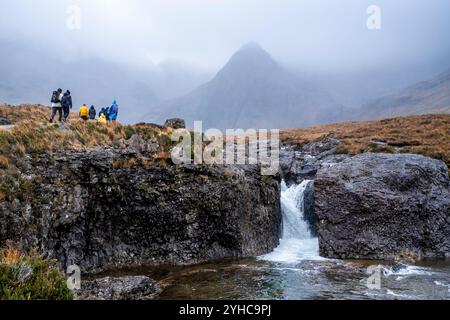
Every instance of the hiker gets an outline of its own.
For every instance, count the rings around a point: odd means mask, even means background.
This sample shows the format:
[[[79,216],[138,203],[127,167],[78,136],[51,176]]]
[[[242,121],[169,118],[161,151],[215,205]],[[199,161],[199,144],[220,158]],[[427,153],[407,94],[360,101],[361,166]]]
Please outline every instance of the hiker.
[[[93,104],[90,108],[89,113],[89,119],[91,120],[95,120],[96,116],[96,111],[94,106]]]
[[[109,117],[109,121],[116,121],[118,116],[119,107],[115,99],[109,109],[109,113],[108,111]]]
[[[55,117],[57,112],[58,112],[59,116],[59,122],[63,121],[62,120],[62,107],[61,102],[63,97],[62,90],[63,89],[57,89],[59,90],[53,92],[51,100],[52,113],[51,114],[50,121],[48,122],[53,123],[54,117]]]
[[[70,114],[70,110],[72,109],[72,100],[71,93],[68,89],[64,94],[62,98],[61,103],[63,111],[63,121],[66,122],[67,122],[68,119]]]
[[[105,106],[104,110],[104,114],[106,118],[107,121],[110,121],[109,114],[109,108],[106,108]]]
[[[102,107],[99,112],[99,118],[100,116],[105,114],[105,108]]]
[[[83,121],[87,121],[89,118],[89,111],[86,105],[87,104],[83,104],[80,109],[79,115],[80,117]]]
[[[107,122],[107,120],[104,113],[102,113],[99,117],[98,122],[104,124],[108,123]]]

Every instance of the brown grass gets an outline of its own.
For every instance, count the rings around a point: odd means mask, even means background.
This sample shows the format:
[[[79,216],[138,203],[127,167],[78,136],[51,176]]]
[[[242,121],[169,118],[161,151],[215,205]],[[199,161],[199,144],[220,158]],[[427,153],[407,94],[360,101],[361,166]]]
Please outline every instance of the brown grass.
[[[47,106],[39,105],[34,105],[25,104],[16,106],[6,105],[0,105],[0,116],[9,119],[14,125],[23,121],[46,122],[49,120],[51,113],[51,108]],[[71,119],[78,119],[78,112],[72,112],[70,116]]]
[[[30,185],[29,181],[20,174],[20,168],[23,164],[23,159],[26,155],[41,154],[50,154],[62,151],[87,151],[97,147],[116,148],[123,148],[128,146],[128,141],[133,135],[138,134],[144,139],[149,140],[154,138],[158,139],[164,152],[150,158],[132,158],[124,163],[115,163],[114,165],[120,167],[130,167],[138,165],[146,165],[152,162],[161,162],[160,156],[167,155],[171,145],[171,141],[168,131],[152,125],[141,124],[137,125],[123,125],[119,123],[102,124],[94,121],[88,122],[73,120],[59,128],[58,124],[49,124],[47,120],[49,109],[39,106],[22,106],[16,107],[0,106],[3,115],[15,123],[14,129],[8,130],[0,130],[0,201],[15,199],[26,195]],[[34,114],[30,121],[29,113]]]
[[[363,122],[346,122],[309,128],[285,130],[281,133],[281,137],[284,142],[297,144],[301,145],[306,143],[320,140],[326,137],[333,137],[341,141],[338,152],[343,153],[357,154],[367,152],[417,153],[445,161],[450,167],[450,115],[425,115],[421,116],[416,116],[402,117],[377,121]],[[386,144],[380,146],[377,142],[381,142]]]
[[[23,256],[20,250],[15,246],[8,242],[5,249],[1,251],[0,262],[2,264],[10,265],[18,263],[23,257]]]
[[[69,123],[63,124],[61,128],[56,124],[49,124],[48,120],[50,109],[42,106],[31,106],[27,105],[17,106],[12,106],[0,105],[0,115],[9,119],[16,125],[12,130],[4,131],[0,131],[0,153],[4,158],[14,155],[22,157],[27,153],[33,153],[52,152],[60,150],[84,150],[96,147],[116,147],[124,144],[122,143],[128,140],[136,133],[146,138],[158,137],[165,141],[168,135],[166,131],[153,126],[145,125],[126,126],[119,123],[115,123],[101,124],[95,121],[89,122],[79,121],[76,116],[72,116],[72,120]],[[0,158],[0,166],[8,164],[5,159]]]
[[[8,168],[10,163],[8,158],[0,154],[0,169],[6,169]]]

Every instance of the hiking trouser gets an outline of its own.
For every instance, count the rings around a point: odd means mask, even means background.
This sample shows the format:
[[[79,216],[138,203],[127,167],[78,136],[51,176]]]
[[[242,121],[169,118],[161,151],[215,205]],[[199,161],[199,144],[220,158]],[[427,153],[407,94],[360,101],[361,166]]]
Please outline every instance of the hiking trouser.
[[[59,120],[57,121],[61,122],[62,120],[62,107],[52,107],[52,111],[51,115],[50,122],[53,122],[54,118],[55,117],[57,112],[58,112],[59,116]]]
[[[63,107],[63,113],[64,121],[67,121],[69,117],[70,113],[70,107]]]

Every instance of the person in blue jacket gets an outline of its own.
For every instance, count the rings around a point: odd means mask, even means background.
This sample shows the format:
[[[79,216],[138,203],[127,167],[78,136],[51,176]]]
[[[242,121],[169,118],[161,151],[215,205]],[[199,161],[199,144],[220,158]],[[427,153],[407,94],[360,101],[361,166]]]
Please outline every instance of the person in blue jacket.
[[[109,117],[109,121],[116,121],[118,117],[119,107],[116,101],[117,100],[114,100],[108,111],[109,111],[108,113]]]

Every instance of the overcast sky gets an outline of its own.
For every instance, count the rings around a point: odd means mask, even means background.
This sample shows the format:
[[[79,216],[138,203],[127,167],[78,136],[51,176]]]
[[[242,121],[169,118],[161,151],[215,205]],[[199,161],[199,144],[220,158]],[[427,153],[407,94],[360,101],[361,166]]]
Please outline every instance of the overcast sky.
[[[34,48],[49,50],[68,59],[96,56],[109,60],[147,66],[166,60],[179,60],[207,68],[219,68],[228,60],[231,54],[244,44],[251,41],[258,42],[277,59],[287,64],[321,70],[349,70],[357,68],[402,63],[422,63],[449,56],[450,50],[450,1],[442,0],[125,0],[0,0],[0,38],[25,41]],[[381,9],[382,29],[378,31],[368,30],[366,23],[368,17],[367,6],[377,4]],[[70,30],[66,25],[69,15],[65,12],[70,5],[78,5],[81,9],[81,30]]]

